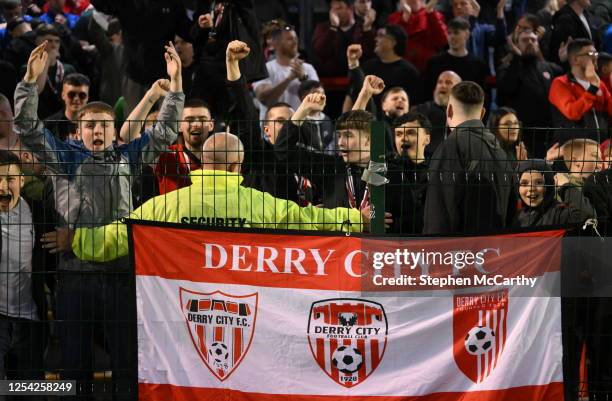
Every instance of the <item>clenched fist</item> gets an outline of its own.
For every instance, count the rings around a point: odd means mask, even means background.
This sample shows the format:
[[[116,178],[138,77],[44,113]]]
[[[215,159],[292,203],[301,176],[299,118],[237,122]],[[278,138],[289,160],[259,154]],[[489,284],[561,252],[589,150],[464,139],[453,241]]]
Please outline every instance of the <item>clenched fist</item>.
[[[229,43],[226,52],[226,60],[231,62],[232,61],[238,61],[243,59],[250,54],[250,49],[247,44],[241,41],[235,40]]]

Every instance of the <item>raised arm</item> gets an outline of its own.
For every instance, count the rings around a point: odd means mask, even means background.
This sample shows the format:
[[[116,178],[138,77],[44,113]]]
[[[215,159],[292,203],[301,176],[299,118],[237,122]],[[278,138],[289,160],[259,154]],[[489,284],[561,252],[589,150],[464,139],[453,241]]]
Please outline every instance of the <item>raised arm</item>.
[[[30,148],[38,160],[48,165],[52,170],[57,171],[61,168],[61,164],[57,163],[60,158],[57,151],[65,150],[66,145],[45,129],[43,122],[39,119],[37,114],[38,104],[38,93],[36,84],[37,80],[43,72],[48,59],[48,54],[46,50],[46,41],[32,51],[27,64],[27,69],[23,79],[17,86],[15,93],[15,112],[14,129],[20,140],[26,147]]]
[[[264,146],[259,123],[259,114],[255,108],[244,79],[241,74],[240,67],[240,61],[246,58],[250,53],[250,49],[246,43],[236,40],[229,43],[226,52],[226,83],[228,90],[230,100],[229,119],[231,132],[238,136],[244,145],[245,157],[243,164],[247,169],[255,162],[259,162],[263,157],[263,152]]]
[[[170,88],[170,81],[166,79],[160,79],[153,83],[151,87],[133,110],[123,124],[120,131],[120,137],[123,142],[129,142],[140,137],[142,129],[146,118],[157,101],[161,98],[166,96]]]
[[[130,150],[137,150],[142,162],[146,164],[153,164],[160,153],[166,150],[168,146],[176,141],[178,134],[178,123],[183,111],[185,96],[182,90],[181,61],[171,41],[168,43],[164,56],[167,66],[167,72],[170,78],[169,90],[163,102],[156,121],[151,129],[146,131],[141,138],[136,139],[128,144],[128,155],[134,154]]]
[[[384,81],[380,78],[376,76],[372,75],[367,75],[364,80],[362,88],[353,106],[352,110],[365,110],[369,103],[371,98],[375,95],[382,93],[385,87]]]

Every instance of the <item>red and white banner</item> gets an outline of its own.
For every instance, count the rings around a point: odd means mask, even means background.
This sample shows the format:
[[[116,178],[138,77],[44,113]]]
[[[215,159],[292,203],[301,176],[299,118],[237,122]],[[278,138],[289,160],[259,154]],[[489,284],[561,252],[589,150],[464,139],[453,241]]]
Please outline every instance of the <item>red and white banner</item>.
[[[131,226],[133,259],[137,276],[139,395],[140,400],[351,400],[470,401],[563,400],[560,298],[517,295],[518,288],[474,286],[455,291],[416,288],[364,293],[363,270],[372,251],[362,248],[364,240],[356,237],[290,235],[208,231],[135,224]],[[558,280],[562,231],[526,234],[525,241],[509,248],[503,237],[482,237],[474,239],[436,240],[403,241],[417,249],[494,249],[477,268],[486,272],[514,264],[539,266],[541,281]]]

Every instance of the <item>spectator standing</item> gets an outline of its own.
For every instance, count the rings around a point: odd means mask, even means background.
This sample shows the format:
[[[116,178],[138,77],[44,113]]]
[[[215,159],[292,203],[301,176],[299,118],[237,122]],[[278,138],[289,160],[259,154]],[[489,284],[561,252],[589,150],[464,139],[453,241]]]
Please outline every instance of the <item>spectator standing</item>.
[[[141,138],[121,146],[115,145],[114,114],[111,106],[98,102],[90,103],[81,109],[78,124],[82,143],[63,142],[45,129],[36,114],[38,96],[36,82],[45,69],[49,55],[46,49],[48,42],[44,42],[32,52],[23,81],[18,85],[15,95],[15,127],[22,143],[33,151],[36,158],[45,164],[54,177],[55,206],[62,219],[60,225],[94,226],[108,223],[129,214],[132,209],[132,195],[129,180],[140,163],[152,164],[158,154],[176,139],[176,132],[173,127],[182,110],[184,99],[181,85],[180,60],[171,44],[166,49],[167,72],[171,79],[170,90],[160,111],[158,123]],[[131,399],[134,391],[125,387],[135,382],[135,334],[128,322],[134,321],[135,307],[124,304],[133,292],[133,282],[128,274],[108,274],[108,270],[127,272],[127,260],[104,266],[80,262],[70,251],[68,232],[43,235],[44,246],[54,252],[60,252],[59,260],[56,316],[61,323],[58,328],[62,357],[63,377],[84,380],[91,377],[93,322],[94,316],[104,316],[105,332],[112,364],[114,385],[123,389],[115,396]],[[78,386],[83,391],[88,391],[89,386]],[[90,274],[75,274],[84,270]]]
[[[498,98],[498,104],[502,106],[508,106],[516,110],[519,118],[527,129],[523,132],[525,141],[529,150],[537,156],[543,156],[547,147],[544,130],[533,130],[528,128],[543,128],[550,127],[552,123],[551,116],[551,107],[548,99],[548,95],[553,79],[562,74],[562,69],[555,64],[544,60],[540,51],[537,36],[533,31],[526,30],[518,33],[518,42],[512,60],[508,66],[499,69],[497,78]]]
[[[61,99],[65,106],[61,110],[47,118],[45,122],[45,127],[51,131],[56,137],[63,141],[70,139],[76,140],[80,139],[76,136],[77,128],[76,122],[78,118],[81,108],[88,102],[89,98],[90,80],[85,76],[78,73],[74,73],[65,77],[62,87]]]
[[[505,153],[496,137],[485,128],[481,120],[484,114],[484,91],[475,82],[463,81],[452,88],[447,111],[448,124],[452,131],[448,137],[437,149],[430,162],[430,179],[427,191],[424,222],[424,234],[477,233],[481,234],[506,228],[514,214],[515,199],[512,187],[512,177],[513,171],[508,169]]]
[[[153,83],[165,75],[165,64],[162,56],[164,47],[168,42],[173,40],[176,34],[187,41],[191,40],[190,29],[192,23],[188,18],[185,9],[181,0],[167,0],[155,1],[93,0],[92,3],[97,11],[116,16],[119,20],[122,30],[122,37],[125,48],[126,66],[126,74],[122,83],[122,92],[126,104],[125,115],[129,114]]]
[[[468,44],[470,37],[470,26],[468,21],[463,18],[455,18],[448,23],[448,41],[449,49],[430,59],[426,71],[424,79],[425,95],[428,96],[433,92],[440,74],[445,71],[452,71],[459,75],[465,81],[471,81],[476,82],[479,86],[484,87],[485,79],[489,73],[488,65],[481,59],[474,56],[468,51]]]
[[[126,65],[125,48],[123,44],[121,27],[119,21],[115,18],[108,19],[98,11],[94,9],[92,16],[89,20],[88,31],[91,42],[96,48],[98,53],[99,85],[99,99],[104,102],[110,104],[115,104],[121,96],[122,79],[125,75],[126,71]]]
[[[186,101],[179,125],[179,130],[183,139],[183,143],[174,144],[169,147],[167,152],[161,154],[155,168],[155,172],[158,182],[159,194],[163,194],[191,185],[189,178],[190,172],[201,168],[203,144],[214,129],[214,124],[209,109],[201,99],[191,99]]]
[[[400,10],[390,15],[388,20],[390,24],[396,24],[402,27],[408,35],[409,40],[404,54],[404,58],[411,63],[422,73],[425,71],[429,60],[446,46],[448,39],[447,28],[442,14],[436,10],[437,0],[430,0],[427,4],[422,0],[400,0]]]
[[[592,17],[588,9],[592,0],[568,0],[566,5],[560,8],[558,12],[553,16],[551,27],[552,30],[549,56],[552,61],[559,63],[567,61],[560,57],[559,50],[565,46],[573,39],[585,39],[593,41],[595,48],[599,47],[600,40],[598,31],[592,22]]]
[[[517,171],[519,180],[517,188],[522,205],[514,219],[513,226],[523,228],[553,226],[582,223],[586,220],[595,216],[595,211],[588,200],[583,194],[581,187],[574,187],[566,191],[566,201],[562,202],[556,199],[555,192],[556,185],[555,174],[544,160],[536,160],[532,159],[519,162]]]
[[[508,162],[508,168],[513,171],[517,165],[517,161],[527,160],[528,156],[527,150],[522,140],[521,125],[516,112],[512,108],[502,107],[491,112],[488,122],[488,129],[495,135],[506,155],[504,160]]]
[[[284,102],[288,104],[293,108],[297,108],[300,103],[298,92],[300,82],[308,80],[319,80],[317,72],[313,66],[298,58],[298,39],[293,27],[286,26],[281,29],[273,32],[272,36],[274,43],[276,59],[266,63],[266,67],[269,75],[269,77],[263,80],[255,82],[253,86],[257,99],[264,105],[260,110],[260,119],[264,120],[267,107],[278,102]]]
[[[489,61],[489,47],[496,47],[505,43],[506,40],[507,30],[504,13],[504,9],[506,0],[498,0],[496,8],[496,16],[497,18],[495,26],[485,23],[479,22],[478,17],[480,13],[480,6],[476,0],[452,0],[452,9],[454,18],[462,17],[468,21],[470,34],[467,46],[469,54],[484,61]],[[460,73],[464,80],[470,79]]]
[[[193,45],[177,35],[176,35],[174,39],[175,46],[181,60],[182,68],[182,75],[184,91],[186,98],[191,97],[194,78],[196,68]]]
[[[366,75],[373,75],[381,78],[384,82],[386,87],[400,87],[405,91],[412,102],[419,103],[422,97],[421,83],[418,71],[412,64],[402,58],[408,38],[403,29],[397,25],[387,25],[377,31],[375,51],[376,57],[360,65],[360,59],[364,53],[359,45],[352,45],[347,50],[349,73],[351,84],[348,96],[353,100],[359,93]],[[378,108],[382,103],[382,94],[375,94],[373,98],[374,105]],[[379,113],[381,118],[383,113]]]
[[[48,56],[45,68],[36,83],[39,96],[39,108],[38,113],[42,118],[46,118],[61,109],[63,105],[61,98],[61,92],[63,81],[66,76],[77,72],[75,68],[71,65],[63,62],[60,59],[61,40],[59,31],[52,24],[41,24],[36,29],[36,45],[38,46],[47,41],[47,48]],[[25,64],[20,70],[25,71],[26,67]]]
[[[331,120],[324,112],[315,110],[314,112],[306,116],[306,120],[302,127],[302,134],[304,134],[304,144],[318,150],[333,154],[336,148],[334,128]],[[308,80],[301,83],[298,92],[299,97],[301,102],[308,95],[314,93],[325,95],[325,90],[319,81]]]
[[[411,185],[418,208],[414,211],[405,210],[402,214],[407,214],[415,217],[419,221],[419,225],[422,229],[423,214],[427,189],[429,166],[429,158],[426,154],[426,149],[431,140],[431,125],[427,117],[417,112],[411,111],[396,119],[394,123],[394,137],[395,153],[389,157],[395,159],[401,167],[401,170],[407,181]]]
[[[40,321],[39,309],[33,299],[33,255],[35,248],[35,213],[21,195],[24,182],[19,158],[8,150],[0,150],[0,223],[1,227],[0,288],[0,375],[9,379],[19,379],[40,380],[44,379],[43,357],[45,347],[43,326]],[[36,395],[28,399],[37,399]]]
[[[376,32],[374,26],[376,15],[373,9],[366,13],[361,23],[356,22],[352,4],[352,0],[330,0],[329,21],[319,23],[315,28],[313,36],[313,44],[315,56],[315,65],[318,72],[323,76],[346,76],[346,50],[350,44],[361,44],[366,59],[373,56],[374,44]]]
[[[571,69],[567,74],[556,78],[552,83],[549,94],[549,100],[553,107],[553,123],[555,127],[566,128],[575,128],[575,130],[556,131],[555,142],[563,143],[569,139],[579,137],[589,137],[599,142],[605,139],[604,134],[609,126],[609,119],[612,114],[612,96],[597,74],[596,69],[598,54],[592,41],[585,39],[576,39],[568,44],[568,59]]]
[[[355,20],[357,24],[362,24],[367,21],[371,19],[375,20],[373,27],[375,29],[377,29],[385,24],[385,19],[384,9],[382,13],[380,13],[381,7],[377,7],[373,6],[372,0],[355,0],[353,4]]]
[[[430,131],[430,142],[427,148],[427,155],[433,154],[441,142],[446,138],[447,132],[447,127],[446,110],[452,87],[462,81],[461,77],[456,73],[452,71],[444,71],[438,77],[433,94],[433,100],[428,101],[412,108],[413,111],[423,114],[429,120],[432,125]]]

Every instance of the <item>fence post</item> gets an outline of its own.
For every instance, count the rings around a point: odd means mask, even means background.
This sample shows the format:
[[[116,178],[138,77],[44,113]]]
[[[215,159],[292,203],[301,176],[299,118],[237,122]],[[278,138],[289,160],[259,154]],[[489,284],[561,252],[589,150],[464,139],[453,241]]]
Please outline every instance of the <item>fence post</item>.
[[[373,214],[371,224],[371,233],[373,234],[380,235],[385,233],[384,217],[385,213],[385,185],[373,186],[375,185],[370,185],[371,197],[371,202]],[[370,157],[371,161],[383,163],[385,162],[386,136],[385,124],[381,121],[372,121],[371,126]]]

